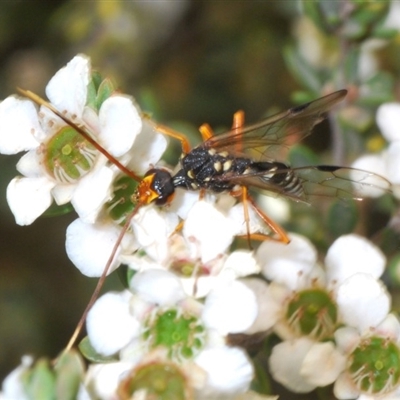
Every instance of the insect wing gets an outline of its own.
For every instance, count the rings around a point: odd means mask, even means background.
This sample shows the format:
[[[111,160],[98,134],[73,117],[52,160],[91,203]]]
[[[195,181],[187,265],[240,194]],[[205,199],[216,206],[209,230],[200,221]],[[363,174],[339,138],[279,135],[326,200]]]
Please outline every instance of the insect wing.
[[[242,152],[255,151],[259,153],[265,158],[276,158],[276,154],[282,146],[288,146],[300,141],[310,134],[313,127],[323,120],[323,114],[346,96],[347,90],[340,90],[311,102],[295,107],[283,112],[274,115],[264,120],[252,125],[227,132],[223,134],[214,136],[203,143],[203,146],[208,149],[213,148],[219,151],[227,151],[232,152],[232,149],[241,149]]]
[[[294,168],[280,169],[274,172],[273,180],[268,173],[258,172],[243,175],[229,176],[221,176],[216,179],[221,180],[229,180],[230,183],[238,184],[250,188],[256,188],[280,195],[284,197],[290,198],[296,201],[309,202],[314,198],[329,197],[333,198],[361,200],[366,197],[378,197],[386,193],[391,193],[391,183],[384,177],[368,171],[347,167],[320,165]],[[293,192],[293,187],[290,182],[286,183],[285,178],[289,173],[294,174],[301,186],[301,191]],[[281,175],[282,179],[278,179]]]
[[[361,200],[366,197],[378,197],[391,191],[391,183],[385,178],[372,172],[348,167],[330,166],[319,165],[321,166],[293,168],[294,173],[298,176],[302,183],[304,198],[306,201],[315,197],[335,197],[341,199],[348,199]]]

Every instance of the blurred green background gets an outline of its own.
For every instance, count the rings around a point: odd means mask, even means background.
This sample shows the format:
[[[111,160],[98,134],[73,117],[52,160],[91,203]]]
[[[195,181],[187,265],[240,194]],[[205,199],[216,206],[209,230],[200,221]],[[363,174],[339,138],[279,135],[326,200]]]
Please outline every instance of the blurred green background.
[[[15,92],[16,85],[43,95],[46,83],[54,73],[78,53],[84,53],[92,57],[92,64],[105,76],[111,76],[123,92],[133,95],[144,110],[150,112],[156,120],[181,129],[191,135],[197,127],[206,121],[214,127],[229,127],[233,113],[239,109],[245,110],[247,122],[255,121],[274,108],[282,109],[294,105],[290,95],[300,87],[286,67],[283,52],[284,46],[295,42],[299,27],[300,9],[298,1],[94,1],[33,1],[0,2],[0,94],[2,99]],[[18,364],[23,354],[55,356],[66,344],[91,294],[96,282],[80,275],[66,257],[64,244],[66,227],[76,216],[70,215],[54,218],[41,218],[29,227],[16,226],[6,201],[6,186],[16,174],[15,165],[20,156],[0,156],[0,343],[0,379]],[[116,277],[110,277],[107,287],[119,287]],[[390,59],[399,71],[400,61]],[[326,147],[329,139],[325,138],[322,145]]]

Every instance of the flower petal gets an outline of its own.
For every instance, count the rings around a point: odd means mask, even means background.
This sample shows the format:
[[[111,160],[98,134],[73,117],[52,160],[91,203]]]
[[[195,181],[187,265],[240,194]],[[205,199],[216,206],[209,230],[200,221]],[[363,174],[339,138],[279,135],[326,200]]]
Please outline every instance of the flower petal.
[[[21,157],[16,166],[17,170],[26,177],[34,178],[41,177],[45,176],[45,171],[43,170],[38,153],[36,150],[29,151]]]
[[[77,219],[68,226],[66,236],[66,251],[69,258],[80,271],[83,274],[90,277],[99,277],[103,272],[107,262],[119,237],[121,231],[120,228],[112,224],[89,224],[80,219]],[[118,256],[121,248],[120,245],[109,270],[109,273],[116,269],[119,264]]]
[[[352,165],[355,170],[350,172],[350,177],[354,182],[353,186],[356,190],[356,195],[359,197],[367,197],[376,198],[381,196],[390,189],[390,183],[381,178],[390,177],[390,181],[392,181],[392,177],[388,174],[387,165],[388,161],[382,153],[380,154],[364,155],[358,158]],[[366,171],[364,172],[362,181],[360,179],[360,170]]]
[[[54,187],[52,191],[52,194],[55,201],[58,205],[62,205],[67,203],[70,202],[72,198],[76,188],[76,185],[71,184],[67,184],[65,185],[59,184]]]
[[[205,201],[198,201],[191,209],[184,224],[183,231],[184,236],[188,239],[188,242],[194,257],[199,257],[205,263],[215,258],[220,254],[223,253],[232,242],[234,237],[233,224],[231,220],[227,218],[213,206]]]
[[[15,177],[9,184],[7,188],[7,200],[11,210],[14,215],[17,224],[22,225],[29,225],[41,215],[52,203],[51,189],[54,187],[54,183],[50,181],[45,177],[33,178]]]
[[[29,398],[26,392],[22,377],[26,374],[30,367],[33,363],[33,358],[30,356],[23,356],[21,360],[21,365],[14,369],[11,373],[7,375],[2,384],[2,390],[0,394],[0,398],[3,400],[28,400]]]
[[[336,398],[341,399],[359,399],[360,392],[355,385],[353,379],[346,373],[342,373],[335,382],[333,391]]]
[[[222,335],[226,335],[229,333],[236,333],[243,332],[251,326],[257,317],[258,311],[258,306],[256,297],[253,291],[243,283],[236,280],[225,282],[210,292],[206,298],[202,318],[207,326],[216,330]]]
[[[252,274],[256,274],[260,273],[260,267],[257,262],[254,256],[253,252],[244,250],[238,250],[231,253],[228,257],[224,263],[223,268],[224,272],[232,272],[232,275],[238,278],[247,276]]]
[[[119,385],[125,374],[134,366],[129,362],[111,362],[113,363],[101,364],[91,364],[88,369],[85,380],[86,390],[91,394],[77,400],[87,400],[95,398],[98,399],[111,399],[115,398]]]
[[[147,207],[142,207],[132,221],[132,227],[139,243],[145,250],[147,254],[155,260],[161,262],[165,260],[169,254],[169,249],[168,240],[170,235],[177,226],[179,222],[177,216],[172,213],[162,211],[154,207],[151,206]]]
[[[101,143],[110,153],[116,157],[123,155],[132,147],[136,137],[142,129],[142,121],[138,111],[134,105],[131,98],[127,96],[118,95],[110,97],[104,101],[99,111],[99,115],[100,131],[98,135]]]
[[[134,290],[147,301],[162,306],[169,306],[174,305],[186,297],[182,286],[178,278],[172,273],[168,271],[160,269],[154,269],[150,270],[142,271],[134,275],[130,283],[130,287]]]
[[[91,344],[98,353],[108,356],[114,354],[127,345],[133,338],[139,334],[140,328],[140,323],[131,315],[129,307],[129,301],[132,295],[128,290],[119,293],[109,292],[99,298],[90,310],[87,317],[86,325],[89,339]]]
[[[346,365],[347,358],[337,351],[333,343],[331,342],[324,343],[315,343],[308,352],[303,362],[299,373],[306,378],[308,382],[320,387],[329,385],[335,381],[344,369]]]
[[[252,290],[256,297],[258,308],[257,317],[251,326],[246,330],[245,334],[252,334],[266,331],[275,325],[282,312],[282,305],[278,302],[277,302],[269,285],[264,280],[253,278],[246,278],[246,279],[239,280]]]
[[[360,333],[356,329],[352,327],[344,326],[344,327],[337,329],[334,334],[334,337],[337,348],[341,350],[343,354],[344,353],[350,354],[359,343],[360,339]]]
[[[85,222],[94,223],[100,210],[104,203],[110,199],[111,195],[111,187],[114,175],[113,171],[109,167],[103,166],[93,170],[92,172],[84,176],[79,182],[73,194],[71,202],[75,210],[78,214]]]
[[[204,350],[196,357],[195,362],[208,373],[208,377],[206,385],[201,392],[201,398],[214,398],[220,394],[230,395],[242,393],[248,390],[250,384],[254,373],[253,367],[244,351],[241,349],[233,347],[223,346],[224,347],[213,348]]]
[[[396,341],[400,341],[400,323],[398,319],[394,314],[390,313],[383,321],[383,322],[378,325],[375,331],[379,333],[381,336],[385,336],[386,337],[391,338]]]
[[[325,262],[328,280],[333,281],[337,284],[339,284],[352,275],[359,272],[371,274],[375,278],[379,278],[382,274],[384,270],[386,262],[386,258],[380,249],[364,237],[354,234],[340,236],[330,247],[325,258]]]
[[[130,152],[133,155],[128,165],[131,170],[140,175],[143,174],[159,161],[167,146],[168,142],[164,135],[158,133],[150,123],[146,121],[143,121],[143,126],[141,132],[137,136],[131,149]]]
[[[304,360],[313,343],[312,341],[306,338],[301,338],[294,340],[281,342],[273,348],[269,361],[270,367],[270,371],[275,380],[283,385],[290,390],[296,393],[306,393],[312,391],[317,386],[307,381],[303,376],[300,375],[300,370]]]
[[[51,103],[61,112],[67,111],[70,116],[81,118],[87,99],[87,87],[89,82],[90,76],[89,77],[91,67],[89,58],[82,55],[77,55],[67,65],[59,70],[52,78],[46,87],[46,94]]]
[[[37,148],[39,144],[34,136],[34,132],[41,130],[36,109],[33,103],[28,100],[22,100],[12,96],[10,96],[0,103],[0,153],[5,154],[15,154],[19,152]]]
[[[291,241],[289,244],[273,241],[266,241],[261,244],[257,252],[257,260],[261,266],[263,275],[270,280],[287,285],[290,289],[296,289],[301,283],[301,277],[305,277],[312,271],[317,259],[317,254],[316,250],[309,240],[299,235],[289,234]]]
[[[385,103],[380,106],[377,111],[376,116],[376,122],[380,129],[382,134],[387,140],[391,142],[400,140],[400,103]]]
[[[381,323],[390,311],[391,300],[384,285],[369,274],[358,273],[345,280],[338,288],[336,298],[342,321],[350,326],[356,327],[361,333],[374,327]]]
[[[400,156],[400,142],[395,142],[390,144],[386,152],[386,176],[389,177],[391,182],[396,185],[400,184],[400,171],[399,173],[400,164],[399,160]],[[399,129],[400,131],[400,126]]]

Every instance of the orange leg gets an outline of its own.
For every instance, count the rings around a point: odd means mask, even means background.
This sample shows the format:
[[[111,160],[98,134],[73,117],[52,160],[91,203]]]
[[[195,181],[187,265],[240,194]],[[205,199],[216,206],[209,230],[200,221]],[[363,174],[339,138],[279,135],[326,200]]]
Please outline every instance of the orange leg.
[[[178,132],[168,127],[163,125],[155,124],[155,129],[159,132],[175,139],[179,140],[181,143],[182,148],[182,152],[185,154],[189,153],[191,148],[190,144],[185,135]]]
[[[202,124],[199,128],[203,141],[206,141],[211,138],[214,134],[212,129],[209,124],[205,123],[206,124]]]
[[[290,240],[285,230],[280,226],[268,217],[256,204],[253,198],[247,194],[247,189],[244,191],[246,194],[243,198],[243,203],[249,202],[253,208],[259,216],[266,224],[278,237],[273,237],[259,233],[250,234],[248,230],[248,237],[250,236],[251,239],[264,241],[265,240],[275,240],[287,244],[291,241]]]
[[[242,110],[238,110],[233,116],[232,130],[232,134],[236,134],[236,133],[240,132],[244,125],[244,113]],[[202,136],[203,141],[206,141],[215,135],[212,129],[209,124],[205,123],[205,124],[200,125],[199,130]]]
[[[232,134],[241,134],[245,119],[244,111],[240,110],[234,114],[233,119],[232,130]],[[242,147],[239,141],[235,146],[235,151],[239,151],[238,152],[242,151]]]
[[[285,230],[268,217],[265,213],[259,209],[254,200],[248,193],[248,189],[242,185],[241,189],[241,193],[247,234],[240,237],[246,236],[251,249],[251,240],[265,241],[266,240],[275,240],[286,244],[290,242],[290,240]],[[248,210],[249,203],[259,216],[265,223],[277,236],[275,237],[260,233],[250,233],[250,225],[249,208]],[[240,191],[230,194],[236,197],[239,195]]]

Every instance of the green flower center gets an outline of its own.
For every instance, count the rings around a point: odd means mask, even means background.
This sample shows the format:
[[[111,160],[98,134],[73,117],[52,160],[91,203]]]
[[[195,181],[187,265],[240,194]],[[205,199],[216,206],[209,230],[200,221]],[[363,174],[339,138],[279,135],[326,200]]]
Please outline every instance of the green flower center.
[[[185,313],[174,309],[170,309],[166,311],[160,310],[152,319],[148,325],[149,327],[145,333],[144,338],[152,349],[161,346],[168,349],[168,355],[171,359],[180,360],[193,358],[201,349],[204,345],[206,337],[206,333],[204,328],[196,316],[189,315],[185,315]]]
[[[117,180],[114,184],[113,192],[113,196],[111,200],[105,204],[109,215],[113,220],[122,225],[124,224],[127,216],[132,212],[135,205],[132,201],[132,197],[135,192],[138,185],[138,182],[132,178],[127,176],[123,176]]]
[[[98,153],[96,149],[89,143],[77,132],[69,126],[63,128],[48,141],[46,148],[44,160],[44,164],[48,172],[60,183],[74,183],[90,171],[94,163]]]
[[[381,395],[390,392],[396,388],[400,382],[400,350],[398,346],[390,340],[380,337],[371,337],[362,341],[350,356],[350,363],[348,369],[354,383],[361,392],[365,392],[369,395]]]
[[[307,335],[319,340],[329,338],[333,332],[337,322],[337,306],[326,291],[319,289],[310,289],[296,293],[287,306],[286,318],[289,325],[297,336],[302,336]]]
[[[130,399],[135,394],[142,393],[144,399],[175,400],[184,400],[191,397],[188,392],[187,383],[186,379],[178,367],[172,364],[162,363],[155,363],[142,366],[131,373],[132,374],[120,384],[118,391],[119,398],[124,399]]]

